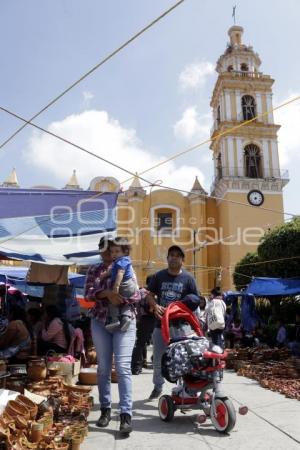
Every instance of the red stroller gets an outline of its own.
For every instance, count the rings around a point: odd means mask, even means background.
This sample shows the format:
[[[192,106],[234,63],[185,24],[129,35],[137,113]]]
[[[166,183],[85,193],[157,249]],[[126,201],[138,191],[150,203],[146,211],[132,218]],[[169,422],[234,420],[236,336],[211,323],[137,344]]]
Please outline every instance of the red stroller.
[[[168,381],[177,382],[170,395],[164,395],[159,398],[158,408],[160,417],[163,421],[171,421],[176,410],[180,410],[184,415],[186,410],[199,409],[205,413],[199,417],[199,421],[204,422],[208,416],[218,432],[225,433],[230,432],[236,424],[236,413],[232,402],[221,389],[221,384],[227,353],[217,353],[210,350],[211,346],[204,336],[198,321],[190,309],[180,301],[169,304],[162,319],[162,336],[168,347],[165,355],[169,354],[169,362],[172,363],[171,359],[183,348],[187,348],[186,359],[188,363],[185,367],[188,373],[183,373],[178,377],[174,375],[172,379],[167,377]],[[190,328],[191,333],[186,333],[186,336],[174,338],[172,331],[174,323],[181,323],[185,323],[185,329]],[[193,345],[201,348],[201,352],[195,354],[188,349]],[[163,356],[162,365],[164,377],[166,364]],[[178,364],[179,372],[184,365],[179,359]]]

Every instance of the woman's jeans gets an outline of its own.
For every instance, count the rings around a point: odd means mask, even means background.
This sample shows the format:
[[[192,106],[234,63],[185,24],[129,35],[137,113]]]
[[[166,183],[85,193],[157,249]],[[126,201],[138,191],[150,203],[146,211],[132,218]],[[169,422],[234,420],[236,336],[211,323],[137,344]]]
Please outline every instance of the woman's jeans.
[[[100,406],[102,408],[111,408],[111,381],[112,359],[114,354],[115,367],[118,379],[118,385],[120,402],[119,404],[121,413],[125,413],[132,414],[132,385],[131,362],[132,353],[135,342],[136,330],[136,320],[132,320],[130,325],[126,332],[123,332],[118,329],[112,332],[107,331],[104,324],[96,319],[92,319],[91,325],[92,337],[96,350],[98,362],[98,383]]]

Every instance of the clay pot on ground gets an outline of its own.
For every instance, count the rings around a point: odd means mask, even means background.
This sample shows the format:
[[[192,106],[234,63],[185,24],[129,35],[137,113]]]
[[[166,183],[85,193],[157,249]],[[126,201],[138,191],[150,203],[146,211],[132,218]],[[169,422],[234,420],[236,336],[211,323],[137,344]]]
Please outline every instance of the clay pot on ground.
[[[41,381],[45,379],[47,375],[47,369],[45,361],[41,358],[42,359],[37,359],[29,361],[28,360],[27,368],[27,372],[28,378],[32,381]]]
[[[22,416],[17,415],[15,419],[15,424],[17,428],[21,430],[26,429],[27,429],[28,425],[28,421]]]
[[[81,436],[74,436],[72,439],[72,450],[79,450],[80,448],[81,442],[82,444],[82,440]]]
[[[87,365],[96,364],[97,364],[97,356],[96,351],[94,347],[93,347],[86,351],[86,357]]]
[[[69,385],[65,383],[63,383],[63,389],[69,392],[73,391],[74,392],[84,394],[88,394],[91,392],[92,388],[91,386],[83,386],[73,385]]]
[[[69,448],[69,443],[65,442],[60,442],[62,443],[55,443],[54,446],[55,450],[68,450]]]
[[[16,397],[16,401],[19,403],[20,403],[28,408],[30,413],[30,417],[31,419],[35,419],[36,415],[37,415],[38,407],[36,404],[27,397],[23,395],[19,395]]]
[[[30,415],[30,412],[28,408],[24,405],[13,400],[9,400],[6,406],[5,410],[10,416],[15,417],[18,415],[20,415],[26,418],[27,419],[29,419]]]

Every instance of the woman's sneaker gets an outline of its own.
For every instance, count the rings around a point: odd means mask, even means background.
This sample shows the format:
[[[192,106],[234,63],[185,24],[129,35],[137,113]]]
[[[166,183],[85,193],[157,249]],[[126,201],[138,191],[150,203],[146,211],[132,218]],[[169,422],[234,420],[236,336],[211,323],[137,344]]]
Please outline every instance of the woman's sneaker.
[[[126,413],[121,413],[120,416],[120,433],[124,435],[127,435],[132,432],[131,418],[130,414]]]
[[[97,422],[96,421],[96,426],[103,428],[103,427],[107,427],[111,419],[111,409],[109,408],[101,408],[101,415]]]

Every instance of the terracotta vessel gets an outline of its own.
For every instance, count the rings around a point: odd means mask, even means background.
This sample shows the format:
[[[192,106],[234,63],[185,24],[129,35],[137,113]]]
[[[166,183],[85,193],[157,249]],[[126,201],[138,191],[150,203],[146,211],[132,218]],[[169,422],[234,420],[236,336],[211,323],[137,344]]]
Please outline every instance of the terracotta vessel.
[[[31,381],[41,381],[45,379],[47,375],[47,371],[46,364],[44,360],[45,359],[38,359],[34,360],[28,361],[27,369],[27,373],[28,377]]]

